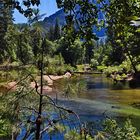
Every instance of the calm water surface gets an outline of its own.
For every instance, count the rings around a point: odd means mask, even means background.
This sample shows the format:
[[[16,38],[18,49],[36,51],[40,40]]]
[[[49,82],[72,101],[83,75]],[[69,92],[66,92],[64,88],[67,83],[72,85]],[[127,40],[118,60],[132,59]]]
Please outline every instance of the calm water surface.
[[[61,105],[64,105],[72,109],[78,113],[83,121],[90,121],[94,120],[98,118],[100,119],[105,116],[116,118],[123,121],[127,118],[131,118],[134,125],[138,128],[140,128],[140,88],[134,89],[129,88],[129,84],[127,83],[124,84],[120,83],[114,84],[112,80],[110,78],[106,78],[104,75],[98,74],[94,74],[92,75],[82,75],[76,78],[72,78],[71,80],[61,80],[57,85],[58,89],[62,89],[67,86],[68,83],[74,83],[76,86],[76,79],[77,81],[78,82],[83,83],[84,88],[79,91],[81,92],[74,95],[70,95],[69,100],[68,99],[64,99],[59,101]]]
[[[101,129],[97,127],[101,126],[99,122],[103,120],[107,117],[111,117],[117,119],[119,123],[121,123],[125,121],[128,117],[132,119],[132,124],[140,130],[140,107],[135,105],[140,104],[140,89],[133,89],[129,88],[128,83],[124,84],[119,83],[115,85],[112,80],[107,78],[103,75],[99,74],[97,75],[83,75],[75,77],[73,77],[70,79],[64,79],[58,80],[55,84],[56,89],[58,94],[58,104],[71,109],[76,112],[79,116],[82,122],[83,123],[87,123],[87,125],[89,125],[93,124],[94,128]],[[54,134],[52,137],[53,140],[62,140],[64,139],[63,134]],[[66,93],[69,84],[73,89],[74,90],[76,90],[76,93]],[[23,135],[24,135],[25,131],[24,129],[16,140],[20,140]],[[50,139],[49,135],[45,134],[42,138],[43,140]],[[64,122],[66,126],[67,124],[71,127],[74,125],[70,122]],[[74,116],[71,116],[71,119],[75,120]]]

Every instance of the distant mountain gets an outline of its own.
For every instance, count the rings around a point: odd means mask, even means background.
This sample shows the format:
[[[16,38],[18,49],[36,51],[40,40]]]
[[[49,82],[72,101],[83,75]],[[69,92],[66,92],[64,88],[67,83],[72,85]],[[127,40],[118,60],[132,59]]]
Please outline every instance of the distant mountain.
[[[55,26],[55,24],[57,19],[60,26],[61,26],[65,25],[66,21],[65,23],[65,14],[63,9],[60,10],[48,17],[44,18],[44,19],[41,23],[44,28],[48,30],[49,27],[50,29],[50,26]]]
[[[57,19],[59,23],[60,26],[62,26],[66,24],[65,18],[65,14],[63,9],[60,10],[48,17],[44,18],[44,20],[40,22],[44,29],[48,30],[50,27],[51,26],[55,26],[56,20]],[[105,36],[105,32],[106,30],[107,29],[103,28],[99,31],[95,28],[94,27],[93,32],[99,37],[104,37]],[[98,17],[100,20],[103,19],[103,14],[101,13],[99,13]]]

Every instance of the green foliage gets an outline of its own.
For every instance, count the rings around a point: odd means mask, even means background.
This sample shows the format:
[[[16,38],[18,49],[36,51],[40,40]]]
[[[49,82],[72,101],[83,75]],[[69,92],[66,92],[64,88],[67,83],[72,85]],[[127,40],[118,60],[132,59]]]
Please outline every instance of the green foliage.
[[[6,53],[7,49],[5,39],[5,35],[7,31],[9,23],[10,24],[12,24],[12,12],[13,14],[12,9],[13,8],[7,7],[4,6],[5,1],[0,1],[0,63],[4,61],[6,59],[7,55]]]
[[[65,9],[63,10],[67,13],[66,20],[67,24],[64,29],[64,37],[56,42],[60,44],[58,46],[54,43],[48,40],[45,40],[44,56],[46,54],[46,61],[45,65],[47,66],[46,71],[47,74],[54,74],[61,75],[68,71],[73,71],[72,67],[64,64],[63,57],[66,64],[70,64],[73,66],[83,62],[83,57],[87,56],[86,57],[86,61],[90,63],[93,56],[93,47],[94,45],[92,39],[96,40],[97,39],[93,32],[93,25],[97,24],[98,9],[97,6],[89,1],[77,0],[79,1],[67,0],[57,0],[58,6]],[[139,30],[135,30],[135,28],[131,27],[129,23],[130,21],[129,16],[131,17],[135,15],[137,16],[140,14],[139,9],[139,5],[138,1],[134,1],[130,0],[126,1],[118,0],[112,0],[107,7],[109,9],[105,9],[107,25],[109,40],[113,49],[108,50],[102,58],[100,54],[104,54],[105,48],[97,49],[95,55],[95,59],[92,60],[92,66],[97,68],[101,70],[105,69],[105,73],[109,74],[113,72],[127,71],[131,70],[130,64],[135,67],[140,59],[139,54],[140,51],[139,46],[140,42],[139,37]],[[8,26],[11,17],[10,14],[11,10],[6,7],[3,7],[3,2],[0,1],[0,6],[2,13],[4,16],[0,18],[1,27],[0,30],[0,61],[3,62],[3,60],[8,59],[12,62],[18,59],[24,64],[28,64],[34,62],[35,59],[37,63],[40,59],[40,54],[42,50],[42,41],[43,33],[40,28],[34,27],[32,31],[27,27],[26,27],[21,30],[17,30],[11,25]],[[8,135],[12,125],[23,120],[28,116],[32,116],[32,112],[30,112],[25,110],[24,109],[21,116],[19,109],[26,105],[29,107],[35,106],[36,109],[38,106],[38,96],[35,96],[33,91],[31,95],[31,90],[29,84],[30,79],[26,79],[26,81],[21,81],[19,86],[17,87],[17,91],[11,94],[4,96],[3,101],[4,102],[0,102],[0,112],[2,112],[2,116],[0,119],[0,127],[3,126],[0,130],[0,135],[4,136]],[[136,129],[132,126],[130,121],[127,121],[123,127],[119,127],[116,122],[117,121],[108,120],[105,122],[106,128],[105,126],[106,135],[107,139],[114,140],[135,140],[139,139],[136,134]],[[37,0],[28,0],[23,2],[23,4],[26,8],[23,10],[18,1],[13,1],[10,4],[12,7],[18,9],[20,13],[30,17],[33,15],[33,9],[30,8],[34,5],[39,5],[41,1]],[[91,140],[92,138],[84,133],[80,135],[74,131],[70,131],[65,137],[68,139],[82,140],[83,139]],[[74,85],[68,83],[67,87],[65,92],[73,93],[78,92],[82,89],[80,84]],[[55,40],[59,39],[59,27],[57,21],[53,32],[50,28],[50,36],[55,34],[55,38],[50,37],[51,40]],[[100,65],[107,65],[109,64],[119,64],[117,66],[110,66],[106,68],[97,67]],[[59,59],[52,58],[56,50],[56,46],[59,54]],[[38,71],[35,67],[28,71],[34,74],[38,73]],[[15,75],[14,73],[5,75],[5,73],[1,73],[1,76],[9,76],[8,79]],[[82,39],[86,51],[84,52],[80,39]],[[129,56],[130,62],[127,60],[127,56]],[[122,78],[118,76],[117,79],[119,80]],[[59,125],[57,129],[62,129]],[[96,137],[92,139],[99,139],[99,137]],[[80,8],[77,11],[77,5]],[[103,4],[101,7],[106,8]],[[112,53],[109,56],[109,51]],[[77,29],[74,28],[76,24]],[[8,6],[9,3],[5,2]],[[22,76],[25,76],[25,72]],[[30,96],[26,97],[28,96],[30,92]],[[40,104],[42,107],[42,102]]]
[[[140,64],[138,65],[137,66],[137,70],[140,71]]]
[[[33,55],[32,50],[30,43],[31,38],[30,33],[30,31],[28,27],[27,27],[22,30],[24,31],[19,32],[18,40],[17,55],[18,59],[25,65],[26,64],[28,64],[32,62]]]
[[[45,70],[48,75],[56,75],[56,72],[55,67],[49,66],[51,67],[46,67]]]
[[[55,42],[49,41],[47,38],[46,40],[46,47],[44,49],[44,54],[46,55],[50,55],[50,57],[52,57],[56,51],[56,47],[57,47]]]
[[[132,121],[128,120],[121,126],[117,124],[116,120],[110,119],[106,119],[103,124],[104,128],[102,131],[97,131],[97,133],[93,136],[92,137],[89,135],[85,133],[84,132],[80,134],[75,131],[76,130],[69,131],[69,132],[65,134],[65,139],[67,140],[71,139],[76,140],[86,140],[84,139],[91,140],[140,140],[140,138],[135,127],[133,127],[131,122]]]
[[[97,69],[101,67],[99,66],[107,66],[111,64],[110,61],[109,56],[112,49],[109,43],[106,43],[101,40],[97,42],[94,49],[94,56],[91,60],[91,68],[92,66],[95,70],[97,67]]]
[[[0,129],[0,137],[3,136],[11,136],[12,133],[14,133],[13,135],[17,136],[17,133],[18,135],[20,131],[20,127],[19,127],[21,122],[25,122],[24,126],[25,125],[26,126],[30,125],[27,123],[26,125],[27,119],[27,117],[29,117],[33,115],[33,112],[31,111],[35,110],[37,109],[38,105],[38,96],[30,86],[31,77],[29,77],[19,82],[17,86],[16,84],[16,91],[12,91],[12,90],[7,93],[4,92],[0,93],[0,127],[2,127],[2,129]],[[25,71],[20,71],[18,74],[18,76],[17,81],[21,80],[21,76],[23,79],[23,76],[27,76],[27,72],[26,74]],[[31,110],[27,108],[32,108],[34,105],[34,109],[33,110]],[[49,110],[48,108],[47,110]],[[28,130],[28,127],[27,128]]]
[[[17,53],[16,55],[17,48],[17,44],[18,32],[14,25],[9,25],[7,29],[7,31],[4,38],[5,38],[6,44],[7,59],[9,59],[10,62],[16,61],[17,59]]]
[[[27,68],[29,73],[33,74],[34,75],[38,75],[39,71],[36,66],[30,66],[30,64]]]
[[[91,61],[91,67],[94,69],[96,69],[99,64],[97,60],[93,59]]]
[[[57,52],[62,54],[62,55],[64,59],[66,64],[71,64],[72,66],[76,66],[76,64],[81,63],[82,63],[83,59],[84,50],[83,49],[82,44],[79,39],[75,40],[74,43],[70,44],[70,43],[67,37],[63,37],[65,38],[61,38],[59,42],[59,46]]]
[[[0,138],[3,137],[11,136],[10,135],[11,129],[11,125],[9,121],[5,119],[1,119],[0,117]]]
[[[122,62],[123,63],[118,66],[119,65],[117,65],[105,67],[105,69],[103,69],[103,71],[106,75],[110,76],[109,75],[115,72],[118,73],[124,73],[125,74],[130,72],[131,70],[132,72],[132,67],[131,63],[129,59],[126,60]]]
[[[133,71],[131,70],[133,69],[131,63],[129,59],[126,59],[126,60],[121,63],[123,64],[120,64],[119,68],[120,66],[120,68],[125,70],[125,72]]]
[[[58,123],[54,126],[56,127],[53,127],[53,126],[49,128],[48,133],[50,136],[50,137],[56,134],[57,133],[64,133],[65,129],[66,128],[62,125]]]
[[[108,67],[103,71],[108,75],[114,72],[118,72],[122,70],[119,66],[110,66]]]
[[[45,61],[44,59],[46,66],[45,64],[46,68],[45,66],[45,72],[49,75],[63,75],[65,73],[65,69],[62,56],[60,55],[56,55],[52,58],[49,56],[45,57]]]
[[[58,7],[60,8],[64,8],[65,13],[67,14],[66,19],[67,26],[66,24],[65,29],[65,30],[67,33],[67,35],[70,35],[68,39],[70,42],[74,42],[77,37],[78,37],[83,40],[85,46],[91,46],[90,42],[94,39],[97,40],[97,38],[95,34],[93,32],[93,26],[97,24],[97,16],[98,18],[97,12],[98,14],[97,6],[96,4],[90,1],[86,1],[80,0],[76,1],[68,0],[70,1],[66,0],[62,1],[63,0],[57,0]],[[90,59],[90,56],[89,58],[86,59]],[[76,28],[76,29],[73,28],[77,27]],[[86,49],[89,50],[89,49],[90,48]]]
[[[84,139],[89,140],[93,140],[93,138],[89,135],[85,135],[84,132],[81,134],[78,133],[74,130],[69,131],[66,135],[65,133],[65,140],[86,140]]]
[[[52,65],[51,63],[51,65],[45,68],[45,72],[49,75],[63,75],[68,71],[72,72],[76,69],[71,66],[66,64],[60,66],[56,65]]]
[[[68,71],[72,72],[76,69],[70,65],[66,64],[64,64],[64,60],[61,54],[58,55],[54,55],[53,57],[49,56],[45,57],[44,62],[45,60],[45,72],[50,75],[63,75]]]
[[[56,23],[54,29],[54,40],[56,40],[60,39],[61,35],[61,32],[58,19],[56,19]]]
[[[28,0],[25,1],[23,0],[22,1],[18,0],[14,1],[16,0],[12,1],[5,1],[5,7],[11,7],[16,9],[22,14],[26,17],[30,17],[34,15],[36,15],[36,11],[35,13],[33,7],[35,6],[39,6],[40,2],[40,0],[30,0],[32,1]]]
[[[42,29],[38,24],[34,24],[33,27],[33,28],[30,32],[31,38],[30,36],[32,49],[35,59],[36,59],[36,56],[37,58],[40,53],[41,49],[42,37],[43,33]]]
[[[0,81],[1,83],[5,83],[10,81],[15,80],[18,78],[18,72],[15,70],[12,70],[8,71],[0,71],[0,77],[1,77]]]
[[[52,41],[54,40],[54,30],[53,26],[50,26],[49,30],[48,35],[49,40]]]
[[[59,67],[57,67],[56,70],[56,74],[59,75],[64,75],[66,71],[65,67],[63,66]]]
[[[97,70],[102,72],[106,70],[104,69],[107,69],[107,66],[97,66]]]
[[[129,56],[130,62],[131,60],[131,66],[132,64],[134,70],[137,71],[136,66],[139,59],[139,57],[137,56],[139,53],[139,35],[136,31],[135,27],[132,26],[130,22],[134,16],[139,16],[140,12],[139,9],[139,5],[140,3],[137,1],[130,0],[126,1],[116,0],[118,1],[110,0],[109,0],[109,4],[105,3],[105,0],[100,0],[101,3],[100,4],[102,5],[105,12],[106,18],[106,22],[108,39],[111,44],[112,48],[113,48],[111,52],[110,59],[111,64],[116,63],[120,64],[126,59],[126,55]]]
[[[50,41],[54,41],[60,39],[61,37],[61,29],[59,24],[59,20],[57,19],[56,18],[55,25],[56,26],[50,26],[48,33],[48,38]]]
[[[111,140],[138,140],[140,139],[137,134],[136,129],[136,128],[132,126],[132,124],[130,120],[127,120],[124,125],[125,126],[120,127],[115,120],[108,119],[104,122],[105,128],[105,132],[108,134],[106,134],[108,139]]]
[[[76,65],[77,71],[79,72],[83,72],[84,70],[84,65]]]
[[[90,61],[94,61],[90,59],[92,59],[94,55],[94,50],[93,52],[95,44],[93,40],[92,40],[90,41],[89,41],[84,44],[85,50],[85,59],[86,63],[91,64],[92,62]]]

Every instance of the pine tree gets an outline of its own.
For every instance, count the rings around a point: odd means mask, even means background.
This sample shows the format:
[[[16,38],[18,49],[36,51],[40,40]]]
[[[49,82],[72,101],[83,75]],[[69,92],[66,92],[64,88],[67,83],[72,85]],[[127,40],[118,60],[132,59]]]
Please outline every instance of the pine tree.
[[[54,27],[52,26],[51,25],[49,29],[48,36],[50,41],[54,41]]]
[[[56,40],[60,39],[61,34],[60,31],[60,26],[57,18],[56,21],[54,29],[54,40]]]
[[[7,31],[8,25],[11,24],[12,24],[12,12],[13,14],[12,8],[7,6],[6,8],[5,4],[3,0],[0,0],[0,63],[2,63],[7,56],[6,55],[6,43],[4,38]]]
[[[34,28],[30,31],[31,35],[32,50],[34,55],[35,61],[36,59],[40,53],[41,49],[42,39],[43,33],[43,29],[37,24],[36,24],[32,27]]]
[[[7,31],[4,38],[6,45],[6,50],[7,58],[9,61],[10,62],[17,61],[17,55],[16,54],[18,42],[17,39],[19,34],[17,28],[13,25],[8,25],[7,30]]]
[[[33,58],[33,54],[31,45],[29,44],[31,44],[31,40],[30,31],[28,27],[24,28],[20,33],[19,31],[18,39],[17,54],[18,59],[25,65],[31,63]]]

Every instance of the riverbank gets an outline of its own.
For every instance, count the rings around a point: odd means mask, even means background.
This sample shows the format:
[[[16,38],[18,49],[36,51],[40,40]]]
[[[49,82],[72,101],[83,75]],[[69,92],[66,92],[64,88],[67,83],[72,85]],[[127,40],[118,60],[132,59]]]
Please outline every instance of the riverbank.
[[[139,88],[140,86],[140,72],[134,73],[126,73],[128,74],[121,73],[117,72],[119,73],[116,72],[114,72],[110,74],[111,75],[107,77],[110,77],[116,85],[117,84],[119,83],[119,82],[123,84],[126,84],[124,83],[128,82],[130,88]]]
[[[48,93],[53,92],[53,86],[54,82],[60,79],[66,78],[68,79],[72,76],[71,73],[67,72],[65,74],[60,76],[50,75],[43,75],[43,79],[45,83],[45,85],[43,85],[43,93]],[[9,90],[14,91],[15,91],[20,83],[19,81],[11,81],[7,83],[2,83],[1,86],[2,89],[9,91]],[[40,85],[37,81],[41,80],[40,79],[40,76],[36,76],[34,81],[31,81],[29,85],[30,87],[31,88],[36,89],[34,88],[38,88],[38,91],[40,91]],[[39,87],[36,87],[37,86]]]

